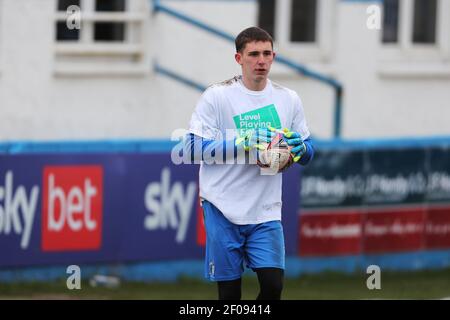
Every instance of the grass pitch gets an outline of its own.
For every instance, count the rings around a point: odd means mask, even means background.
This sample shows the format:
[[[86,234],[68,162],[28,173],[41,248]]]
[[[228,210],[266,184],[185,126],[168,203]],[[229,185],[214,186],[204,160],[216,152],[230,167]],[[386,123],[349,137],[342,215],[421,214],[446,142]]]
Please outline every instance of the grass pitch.
[[[330,299],[437,299],[450,298],[450,268],[441,270],[429,270],[413,272],[381,272],[381,289],[369,290],[366,285],[366,281],[369,275],[363,272],[351,274],[337,273],[325,273],[310,275],[303,275],[298,278],[286,278],[282,298],[287,300]],[[124,282],[117,288],[91,287],[87,281],[83,281],[80,290],[71,290],[67,289],[65,280],[51,282],[19,283],[0,283],[0,299],[126,299],[191,300],[213,300],[217,298],[216,284],[196,279],[183,278],[174,283],[166,283]],[[258,292],[258,284],[255,276],[246,276],[243,280],[243,290],[242,299],[253,300]]]

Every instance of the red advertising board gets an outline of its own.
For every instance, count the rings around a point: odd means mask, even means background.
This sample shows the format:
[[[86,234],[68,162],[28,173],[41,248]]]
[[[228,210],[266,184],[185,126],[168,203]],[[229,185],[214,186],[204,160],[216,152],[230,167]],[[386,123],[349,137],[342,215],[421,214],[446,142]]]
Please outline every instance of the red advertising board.
[[[433,208],[429,208],[427,214],[427,220],[425,230],[425,247],[428,249],[433,249],[450,248],[450,207],[437,207]]]
[[[344,255],[359,254],[361,251],[361,239],[362,235],[361,224],[361,214],[355,211],[345,212],[312,212],[303,212],[300,216],[299,251],[300,256],[321,255]]]
[[[364,239],[363,244],[363,251],[366,253],[376,253],[419,250],[423,248],[424,240],[424,229],[426,214],[426,208],[390,208],[383,209],[372,209],[365,214],[363,226]]]
[[[321,211],[307,211],[300,214],[299,235],[299,256],[351,255],[363,253],[371,254],[413,251],[425,249],[444,249],[450,247],[450,207],[441,206],[429,207],[424,206],[416,207],[389,207],[370,209],[366,212],[358,211],[325,210]]]
[[[76,250],[97,249],[101,246],[102,228],[103,171],[101,166],[46,166],[44,170],[43,179],[42,236],[42,251],[55,251]]]

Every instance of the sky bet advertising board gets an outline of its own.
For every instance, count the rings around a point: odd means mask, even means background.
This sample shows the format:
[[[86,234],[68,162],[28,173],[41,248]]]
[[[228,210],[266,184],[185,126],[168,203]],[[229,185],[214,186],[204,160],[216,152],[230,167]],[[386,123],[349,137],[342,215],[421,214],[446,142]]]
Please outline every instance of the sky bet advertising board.
[[[144,261],[184,259],[203,259],[205,235],[198,195],[198,165],[173,165],[169,153],[153,154],[78,154],[0,155],[0,267],[15,266],[70,264],[74,263]],[[296,252],[297,224],[297,213],[299,197],[299,170],[291,167],[289,175],[284,174],[284,186],[283,207],[283,222],[286,239],[286,252],[292,254]]]

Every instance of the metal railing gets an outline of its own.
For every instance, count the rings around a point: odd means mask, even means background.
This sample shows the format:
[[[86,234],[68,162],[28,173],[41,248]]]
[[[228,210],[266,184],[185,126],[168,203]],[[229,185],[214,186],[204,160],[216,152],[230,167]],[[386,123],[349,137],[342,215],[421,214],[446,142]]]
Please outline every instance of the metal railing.
[[[206,90],[208,86],[199,83],[187,78],[180,75],[173,71],[166,68],[162,66],[156,61],[154,63],[154,71],[156,72],[164,75],[175,80],[195,89],[202,92]]]
[[[340,138],[341,134],[341,124],[342,106],[343,88],[342,84],[333,78],[314,71],[279,54],[277,56],[274,62],[279,63],[301,74],[302,76],[313,79],[320,82],[333,87],[335,92],[334,111],[334,138]],[[160,0],[151,0],[153,4],[153,13],[164,13],[217,36],[226,40],[234,43],[236,37],[219,29],[205,23],[164,5]],[[190,86],[203,91],[204,86],[197,83],[166,69],[155,63],[154,68],[156,72],[159,72],[176,80],[178,80]]]

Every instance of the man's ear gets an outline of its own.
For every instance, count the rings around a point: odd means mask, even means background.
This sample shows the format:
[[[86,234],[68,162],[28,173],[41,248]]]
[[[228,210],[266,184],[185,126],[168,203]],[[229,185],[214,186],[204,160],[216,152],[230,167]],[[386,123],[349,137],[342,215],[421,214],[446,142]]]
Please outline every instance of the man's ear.
[[[274,53],[273,51],[273,59],[275,59],[276,55],[275,51]]]
[[[238,64],[242,65],[242,54],[239,52],[238,51],[235,55],[235,59]]]

